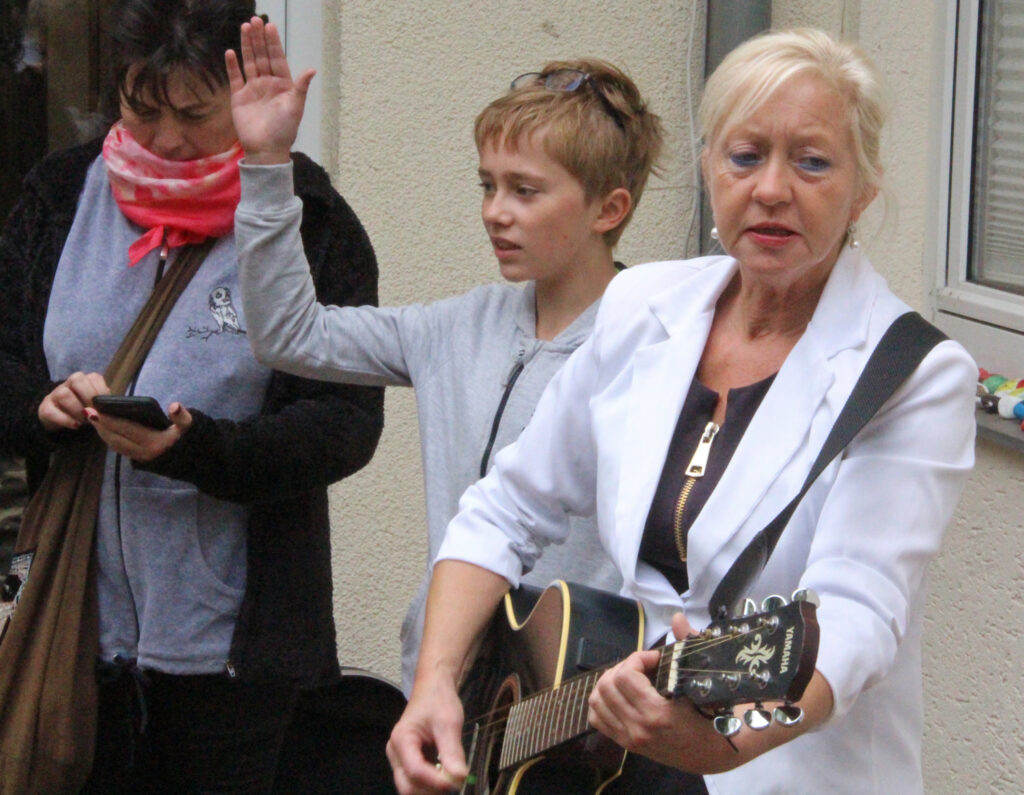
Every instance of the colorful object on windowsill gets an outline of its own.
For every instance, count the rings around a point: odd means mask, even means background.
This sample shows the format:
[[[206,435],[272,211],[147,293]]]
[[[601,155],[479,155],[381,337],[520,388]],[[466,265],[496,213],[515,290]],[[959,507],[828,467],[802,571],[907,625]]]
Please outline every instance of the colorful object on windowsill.
[[[992,373],[980,367],[976,395],[976,406],[988,413],[997,414],[1004,418],[1020,422],[1021,431],[1024,431],[1024,378],[1008,378],[999,374]]]

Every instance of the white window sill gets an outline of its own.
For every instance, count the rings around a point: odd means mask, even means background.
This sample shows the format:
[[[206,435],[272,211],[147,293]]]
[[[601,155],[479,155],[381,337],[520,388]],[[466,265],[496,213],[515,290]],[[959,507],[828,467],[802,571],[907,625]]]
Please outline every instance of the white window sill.
[[[1024,454],[1024,433],[1021,429],[1020,421],[1013,419],[1007,419],[996,414],[992,414],[979,410],[976,415],[978,437],[986,439]]]

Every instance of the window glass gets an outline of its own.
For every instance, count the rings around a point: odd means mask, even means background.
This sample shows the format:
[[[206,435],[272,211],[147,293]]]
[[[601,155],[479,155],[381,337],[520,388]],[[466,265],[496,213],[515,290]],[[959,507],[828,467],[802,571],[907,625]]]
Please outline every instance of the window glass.
[[[48,152],[94,138],[107,128],[103,78],[108,71],[100,38],[100,20],[110,0],[0,0],[0,193],[0,224],[5,219],[20,194],[22,180],[32,166]],[[24,463],[0,449],[0,574],[6,574],[27,495]]]
[[[110,0],[0,0],[0,164],[0,218],[5,218],[18,195],[22,179],[32,165],[47,152],[91,139],[105,130],[101,80],[106,70],[100,39],[100,19]]]
[[[1024,0],[989,0],[981,4],[975,102],[975,119],[968,277],[972,282],[1024,295]]]

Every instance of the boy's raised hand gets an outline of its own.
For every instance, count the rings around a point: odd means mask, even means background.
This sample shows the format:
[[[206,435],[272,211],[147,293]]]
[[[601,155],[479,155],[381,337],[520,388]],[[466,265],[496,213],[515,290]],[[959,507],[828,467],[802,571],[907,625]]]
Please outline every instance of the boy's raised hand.
[[[278,30],[274,24],[266,24],[257,16],[241,26],[241,50],[244,78],[235,52],[229,49],[224,55],[231,93],[232,112],[235,129],[249,163],[260,165],[289,163],[291,147],[295,140],[303,112],[308,89],[315,73],[313,69],[306,70],[293,82]]]

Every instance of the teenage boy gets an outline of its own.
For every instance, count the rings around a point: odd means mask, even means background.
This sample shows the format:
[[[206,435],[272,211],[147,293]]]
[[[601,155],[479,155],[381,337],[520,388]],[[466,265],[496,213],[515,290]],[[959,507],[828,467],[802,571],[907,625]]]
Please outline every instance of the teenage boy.
[[[302,205],[293,193],[290,154],[313,72],[307,70],[293,82],[275,27],[255,19],[241,31],[244,80],[232,52],[227,54],[235,126],[246,155],[241,164],[242,196],[236,215],[236,237],[248,338],[258,359],[267,366],[306,377],[346,383],[412,387],[416,389],[427,503],[429,561],[433,560],[463,491],[486,473],[499,449],[518,438],[551,376],[591,332],[600,296],[618,269],[611,252],[632,215],[662,146],[662,126],[627,75],[598,59],[548,63],[541,72],[517,77],[508,93],[489,104],[475,121],[483,220],[503,277],[514,284],[490,284],[433,304],[393,308],[324,306],[317,303],[298,232]],[[616,591],[622,581],[593,533],[573,531],[566,543],[548,551],[524,580],[542,586],[558,577]],[[421,636],[428,572],[402,626],[403,688],[409,693]]]

